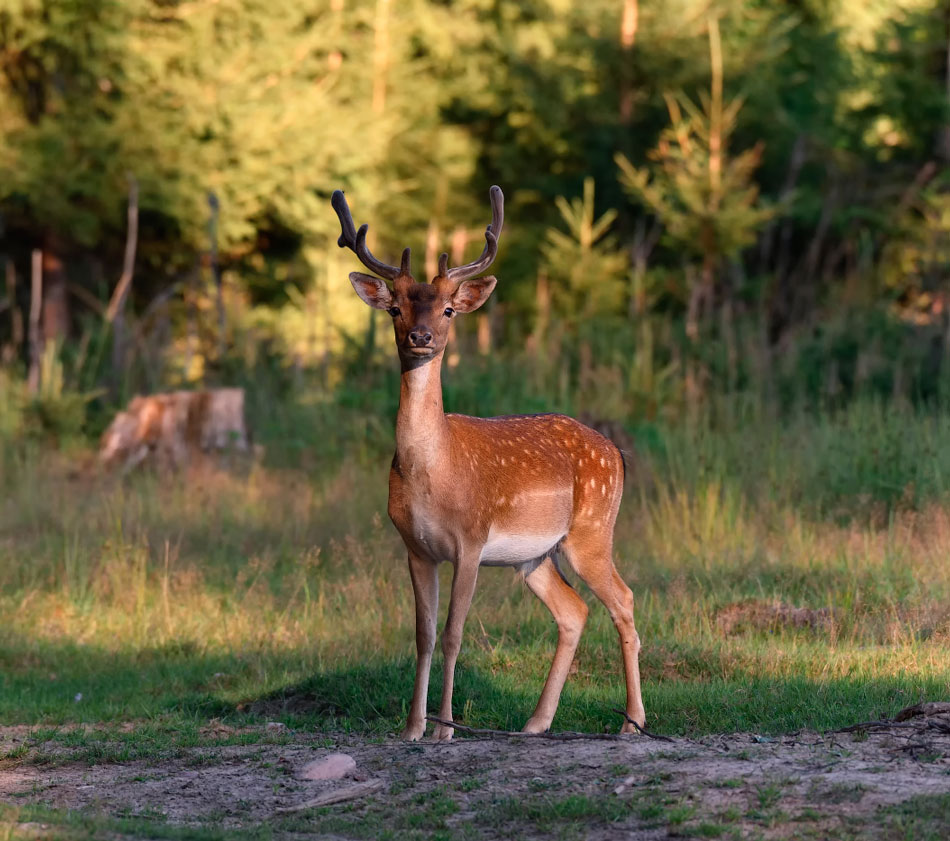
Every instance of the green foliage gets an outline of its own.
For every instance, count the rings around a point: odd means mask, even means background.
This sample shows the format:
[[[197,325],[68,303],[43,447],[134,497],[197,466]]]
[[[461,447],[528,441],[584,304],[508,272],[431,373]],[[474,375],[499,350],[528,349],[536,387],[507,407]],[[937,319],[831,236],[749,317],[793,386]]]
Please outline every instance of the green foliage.
[[[628,266],[626,255],[619,251],[616,241],[606,233],[618,215],[612,208],[595,221],[594,202],[594,180],[588,177],[584,182],[583,197],[569,202],[562,196],[557,197],[556,206],[570,234],[566,234],[555,228],[549,228],[546,233],[547,242],[542,246],[543,263],[555,285],[555,298],[570,321],[584,321],[617,311],[622,303]]]
[[[723,66],[718,22],[711,18],[708,23],[712,72],[711,92],[701,94],[698,106],[682,92],[664,94],[672,125],[661,133],[657,146],[649,155],[657,164],[649,169],[636,168],[622,153],[616,156],[621,182],[627,192],[661,220],[675,247],[712,262],[735,258],[754,241],[755,233],[774,213],[759,202],[759,188],[753,179],[761,157],[761,144],[735,155],[729,155],[729,142],[736,129],[744,98],[736,97],[727,103],[723,102]]]
[[[109,226],[116,226],[124,190],[119,186],[134,154],[125,144],[140,142],[141,133],[123,136],[114,129],[126,118],[129,106],[117,89],[125,81],[128,57],[124,33],[143,4],[76,0],[57,2],[22,0],[0,11],[0,53],[4,58],[0,84],[0,114],[4,114],[0,141],[0,204],[15,210],[14,224],[35,226],[89,248],[102,241]]]
[[[98,394],[82,394],[65,387],[64,367],[60,357],[60,349],[54,341],[44,348],[39,367],[39,387],[36,393],[28,396],[22,404],[23,425],[31,434],[49,438],[58,443],[81,434],[85,424],[87,404]]]
[[[714,118],[707,98],[699,109],[688,99],[671,97],[668,103],[673,126],[664,132],[652,156],[658,165],[651,169],[635,168],[623,154],[617,156],[621,182],[630,194],[663,220],[673,244],[699,256],[713,255],[716,259],[734,257],[753,242],[755,232],[772,216],[772,211],[758,204],[758,188],[752,177],[759,163],[761,148],[753,148],[731,157],[713,151]],[[725,150],[742,102],[738,99],[722,110],[720,134],[714,144]],[[681,114],[680,105],[686,112],[685,119]]]
[[[900,309],[908,318],[927,322],[933,315],[941,316],[947,307],[946,294],[946,279],[950,270],[950,188],[944,178],[924,191],[899,213],[897,223],[903,235],[887,243],[882,256],[881,275],[884,286]]]
[[[621,33],[621,9],[614,0],[577,4],[548,0],[502,7],[477,0],[335,0],[313,8],[288,0],[222,0],[214,3],[17,0],[0,9],[0,251],[11,255],[19,280],[8,309],[0,308],[0,346],[13,335],[7,312],[29,310],[29,250],[40,246],[64,263],[72,308],[102,309],[120,272],[129,174],[140,184],[140,231],[128,317],[129,361],[122,371],[108,370],[109,342],[94,331],[77,391],[108,385],[112,394],[232,377],[263,345],[287,367],[342,371],[346,347],[364,343],[368,317],[345,281],[353,259],[336,247],[337,225],[326,198],[342,185],[378,256],[390,260],[411,243],[417,275],[429,274],[442,247],[467,254],[481,245],[487,185],[500,182],[509,200],[498,266],[496,352],[517,360],[529,335],[573,378],[590,335],[609,338],[625,384],[627,418],[673,416],[722,392],[753,390],[761,400],[845,400],[867,389],[933,400],[946,378],[947,319],[943,318],[945,191],[940,170],[947,159],[946,39],[937,9],[922,1],[763,4],[749,0],[638,0],[635,32]],[[218,244],[224,280],[226,332],[220,337],[207,256],[210,195],[219,202]],[[63,358],[81,357],[84,318],[75,316]],[[550,276],[550,313],[539,309],[533,283],[541,270]],[[881,347],[870,378],[855,361]],[[549,398],[566,401],[567,391],[554,376]],[[665,234],[657,243],[649,230],[654,216]],[[550,341],[566,332],[560,352]]]

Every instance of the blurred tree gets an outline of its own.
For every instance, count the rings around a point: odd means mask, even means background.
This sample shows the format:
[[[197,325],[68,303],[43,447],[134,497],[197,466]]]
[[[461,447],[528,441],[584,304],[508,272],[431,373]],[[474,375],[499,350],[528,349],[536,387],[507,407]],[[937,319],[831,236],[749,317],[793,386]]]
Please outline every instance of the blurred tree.
[[[221,336],[209,300],[209,193],[220,202],[216,223],[225,307],[247,314],[228,327],[270,335],[279,352],[300,365],[328,358],[342,337],[366,329],[366,317],[350,291],[327,196],[343,185],[359,221],[370,221],[371,248],[388,261],[412,244],[417,277],[430,274],[441,249],[462,261],[481,248],[489,184],[505,187],[509,211],[499,268],[504,280],[497,294],[508,320],[526,321],[537,308],[535,280],[543,267],[560,311],[637,320],[642,337],[654,309],[664,325],[646,342],[666,364],[679,351],[670,337],[686,331],[694,352],[713,355],[730,336],[729,318],[756,320],[763,347],[778,344],[841,306],[864,305],[894,279],[894,266],[921,246],[919,192],[938,180],[948,157],[950,5],[932,0],[776,0],[528,0],[327,0],[314,4],[274,0],[9,0],[0,7],[0,252],[14,258],[13,311],[26,312],[30,249],[45,250],[46,328],[52,337],[70,324],[69,301],[102,310],[121,273],[129,176],[139,185],[139,233],[130,298],[129,344],[145,354],[135,312],[164,337],[148,347],[172,349],[176,368],[233,348],[236,336]],[[634,254],[635,270],[627,296],[620,250]],[[660,217],[666,235],[655,247],[646,216]],[[96,343],[79,358],[108,359]],[[722,317],[720,332],[706,330],[714,310]],[[592,235],[608,220],[612,237]]]
[[[623,297],[626,290],[626,276],[629,266],[628,258],[619,248],[615,239],[607,233],[617,216],[617,210],[609,210],[597,219],[594,210],[594,179],[588,177],[584,182],[583,197],[569,201],[563,197],[557,197],[556,206],[569,233],[552,227],[547,230],[542,252],[546,273],[554,283],[554,300],[558,305],[559,317],[568,324],[590,321],[622,310]]]
[[[6,239],[14,239],[20,246],[20,266],[25,268],[25,251],[31,247],[44,249],[44,322],[47,340],[57,338],[69,324],[66,272],[63,263],[69,250],[96,246],[104,231],[120,222],[126,170],[130,162],[120,134],[114,129],[124,105],[116,87],[123,78],[126,55],[124,34],[136,4],[101,3],[96,0],[66,0],[54,3],[41,0],[16,0],[0,11],[0,210],[6,222]]]
[[[656,148],[651,154],[655,165],[637,168],[622,154],[616,156],[621,182],[630,195],[661,220],[667,235],[676,248],[697,258],[702,266],[697,279],[688,291],[687,335],[697,339],[700,316],[712,306],[716,274],[724,260],[735,259],[743,249],[754,242],[756,233],[774,212],[760,200],[754,174],[761,157],[761,144],[732,156],[728,150],[729,139],[734,132],[743,100],[739,96],[728,103],[723,103],[721,48],[717,20],[709,21],[709,39],[713,75],[710,95],[702,95],[699,107],[682,93],[665,95],[672,125],[664,131]]]

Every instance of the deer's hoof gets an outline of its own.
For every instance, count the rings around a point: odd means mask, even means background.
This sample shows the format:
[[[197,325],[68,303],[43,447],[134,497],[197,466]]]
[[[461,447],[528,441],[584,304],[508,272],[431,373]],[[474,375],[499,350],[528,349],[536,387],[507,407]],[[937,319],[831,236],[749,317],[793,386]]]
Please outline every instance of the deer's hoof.
[[[522,732],[530,734],[537,734],[546,732],[549,728],[549,724],[532,717],[525,725]]]
[[[409,741],[417,741],[423,738],[425,730],[425,722],[412,724],[408,724],[401,734],[401,739]]]
[[[446,742],[452,739],[454,732],[453,728],[438,723],[434,731],[432,739],[436,742]]]
[[[622,726],[620,732],[622,734],[638,734],[639,732],[632,722],[626,721]],[[645,716],[642,716],[634,718],[641,727],[645,727]]]

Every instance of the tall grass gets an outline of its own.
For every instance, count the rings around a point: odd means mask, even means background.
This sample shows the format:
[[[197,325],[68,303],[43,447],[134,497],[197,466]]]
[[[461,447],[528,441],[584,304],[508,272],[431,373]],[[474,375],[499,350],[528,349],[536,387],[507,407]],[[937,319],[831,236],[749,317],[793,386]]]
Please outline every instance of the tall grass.
[[[171,723],[217,716],[277,716],[299,725],[385,732],[398,728],[412,687],[413,603],[400,542],[385,515],[392,404],[379,413],[367,409],[368,398],[334,403],[316,391],[295,401],[259,390],[252,407],[267,455],[245,473],[207,472],[171,477],[142,473],[123,480],[76,471],[77,456],[28,443],[0,448],[0,720],[36,723],[149,718]],[[906,703],[950,694],[950,508],[950,426],[945,415],[866,402],[835,413],[794,415],[782,424],[734,407],[731,425],[711,419],[677,427],[650,424],[632,430],[638,448],[617,531],[615,559],[637,598],[645,697],[651,726],[667,733],[833,726],[893,711]],[[555,629],[543,606],[507,570],[485,569],[481,576],[460,662],[456,709],[470,723],[520,728],[532,710],[553,652]],[[608,709],[622,699],[619,647],[607,614],[579,584],[593,609],[555,727],[594,729],[618,724]],[[725,629],[721,611],[746,602],[827,609],[828,623],[797,629],[777,624]],[[460,379],[450,398],[459,408],[479,407],[479,389]],[[391,371],[380,371],[379,390],[390,387]],[[443,593],[451,570],[442,569]]]

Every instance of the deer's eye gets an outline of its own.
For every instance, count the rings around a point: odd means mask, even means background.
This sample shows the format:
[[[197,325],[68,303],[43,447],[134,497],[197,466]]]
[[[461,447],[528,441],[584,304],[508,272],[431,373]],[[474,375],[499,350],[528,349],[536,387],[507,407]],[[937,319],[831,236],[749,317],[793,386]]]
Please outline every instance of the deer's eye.
[[[447,307],[444,312],[445,317],[452,318],[457,312],[451,307]]]
[[[388,311],[390,315],[394,317],[399,316],[401,312],[398,306],[391,306]]]

